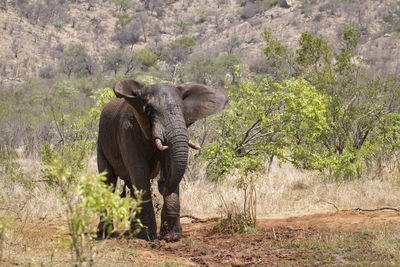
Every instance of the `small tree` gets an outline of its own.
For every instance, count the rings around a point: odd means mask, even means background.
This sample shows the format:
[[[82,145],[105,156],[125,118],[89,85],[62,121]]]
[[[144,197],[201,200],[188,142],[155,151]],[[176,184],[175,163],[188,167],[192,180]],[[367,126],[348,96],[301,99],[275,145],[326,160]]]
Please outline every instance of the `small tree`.
[[[117,15],[116,27],[122,27],[122,28],[129,24],[132,21],[133,17],[126,13],[121,13]]]
[[[185,73],[188,80],[199,83],[211,85],[220,84],[221,80],[223,83],[223,78],[221,72],[216,63],[216,58],[208,54],[200,54],[191,58],[185,69]]]
[[[153,66],[157,63],[158,57],[157,55],[153,53],[146,49],[141,49],[133,52],[132,56],[132,60],[138,62],[142,67],[145,70]]]
[[[96,106],[85,112],[76,120],[71,121],[64,117],[64,123],[69,131],[65,131],[62,135],[62,144],[54,149],[45,143],[41,149],[43,174],[49,185],[60,192],[60,198],[65,207],[66,221],[69,235],[63,238],[64,243],[71,249],[72,259],[75,266],[88,265],[94,265],[95,255],[92,244],[97,232],[96,222],[100,216],[117,230],[124,230],[131,225],[139,229],[141,225],[139,220],[134,217],[140,211],[141,193],[136,191],[136,200],[130,197],[120,198],[120,192],[105,184],[104,174],[85,174],[88,156],[88,151],[92,150],[96,143],[96,135],[92,130],[93,123],[98,121],[102,107],[114,97],[112,90],[106,88],[95,93]]]
[[[147,34],[149,18],[146,13],[140,13],[137,17],[136,22],[134,23],[140,24],[143,35],[144,41],[147,42]]]
[[[124,50],[118,49],[110,49],[112,50],[107,50],[104,52],[103,59],[104,57],[103,65],[103,69],[106,71],[114,71],[115,76],[119,70],[126,64],[128,56],[125,52]]]
[[[133,45],[138,42],[139,42],[140,38],[140,31],[141,33],[140,25],[136,23],[132,22],[127,25],[123,27],[117,27],[115,28],[115,32],[112,38],[112,41],[118,41],[119,43],[121,48],[127,45],[130,45],[132,50]]]
[[[183,34],[187,33],[188,29],[191,24],[191,22],[183,18],[180,18],[174,22],[174,24],[176,28],[178,34]]]
[[[74,172],[62,158],[58,152],[52,150],[46,145],[42,150],[45,177],[60,191],[60,198],[65,207],[67,228],[70,234],[62,240],[71,249],[74,265],[80,266],[87,262],[91,266],[94,262],[94,252],[92,246],[93,239],[97,238],[95,223],[101,215],[103,220],[109,222],[117,229],[123,230],[131,225],[133,220],[133,225],[141,226],[140,222],[135,217],[139,210],[141,193],[136,192],[136,200],[128,196],[125,198],[120,198],[120,193],[104,183],[105,179],[104,174],[100,175],[89,174],[85,175]]]
[[[168,44],[166,48],[163,50],[162,55],[162,59],[166,60],[169,63],[173,65],[177,64],[179,62],[184,62],[193,51],[196,42],[193,38],[189,37],[181,37],[183,38],[178,38]]]
[[[220,55],[217,59],[217,64],[222,70],[225,75],[229,74],[232,79],[232,84],[234,84],[237,82],[236,67],[241,64],[241,60],[237,55],[233,54],[230,54],[226,55]]]
[[[115,3],[118,12],[124,12],[131,7],[131,4],[129,0],[114,0],[114,5]]]
[[[86,47],[80,44],[72,44],[65,49],[61,58],[58,64],[60,71],[66,74],[69,79],[72,73],[76,74],[79,76],[83,76],[93,74],[94,68],[95,68],[95,64],[92,58],[88,53]]]
[[[241,43],[238,35],[234,34],[235,35],[231,36],[229,40],[228,40],[226,45],[228,54],[232,54],[234,49],[240,46],[240,42]]]
[[[266,62],[268,67],[269,65],[270,74],[275,80],[280,81],[287,79],[293,76],[295,72],[295,65],[293,61],[294,55],[292,50],[286,46],[282,45],[281,41],[274,37],[271,31],[266,31],[262,34],[266,42],[266,46],[263,50],[265,57],[266,55]]]
[[[19,40],[15,39],[14,39],[11,46],[11,49],[14,54],[14,57],[17,58],[19,53],[22,51],[22,45],[21,45]]]
[[[203,8],[201,8],[197,13],[197,21],[198,23],[202,23],[206,21],[208,14],[207,9]]]
[[[362,70],[359,58],[355,55],[358,39],[352,28],[346,26],[343,37],[344,46],[334,58],[331,48],[321,36],[316,37],[304,32],[299,40],[299,47],[295,52],[284,46],[267,31],[264,35],[268,44],[264,50],[270,68],[275,69],[275,75],[257,82],[243,81],[237,86],[232,86],[230,90],[231,100],[221,115],[216,138],[220,142],[212,143],[205,151],[211,160],[210,173],[216,178],[250,156],[253,160],[269,161],[267,156],[277,156],[292,163],[300,168],[317,170],[337,179],[358,177],[372,166],[371,159],[383,148],[388,148],[385,153],[393,153],[393,147],[398,148],[398,139],[393,137],[393,132],[399,127],[392,119],[398,117],[399,111],[398,104],[400,99],[399,86],[400,82],[395,78],[385,78],[369,79]],[[391,137],[386,139],[386,143],[391,142],[389,146],[381,142],[388,133]],[[297,78],[284,79],[292,75]]]

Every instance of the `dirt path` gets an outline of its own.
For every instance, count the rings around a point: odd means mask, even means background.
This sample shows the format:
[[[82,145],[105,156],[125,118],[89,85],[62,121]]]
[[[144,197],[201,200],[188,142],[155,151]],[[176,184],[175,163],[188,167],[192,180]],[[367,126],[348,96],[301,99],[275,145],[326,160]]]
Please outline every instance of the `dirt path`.
[[[191,223],[189,219],[183,222],[183,237],[179,242],[169,243],[158,240],[151,242],[133,239],[114,239],[96,242],[95,246],[98,252],[98,256],[96,262],[98,266],[183,266],[216,266],[305,265],[339,265],[363,263],[368,265],[376,263],[386,265],[396,265],[400,263],[400,212],[383,210],[385,211],[364,212],[352,210],[343,210],[335,212],[278,219],[259,219],[258,224],[258,229],[241,234],[230,234],[211,233],[210,229],[216,222],[211,221],[204,223]],[[20,240],[14,240],[14,246],[9,246],[12,250],[5,253],[5,266],[16,265],[25,265],[30,262],[48,265],[67,265],[70,259],[69,251],[64,249],[58,244],[54,242],[61,233],[57,232],[57,221],[32,224],[31,227],[25,227]]]

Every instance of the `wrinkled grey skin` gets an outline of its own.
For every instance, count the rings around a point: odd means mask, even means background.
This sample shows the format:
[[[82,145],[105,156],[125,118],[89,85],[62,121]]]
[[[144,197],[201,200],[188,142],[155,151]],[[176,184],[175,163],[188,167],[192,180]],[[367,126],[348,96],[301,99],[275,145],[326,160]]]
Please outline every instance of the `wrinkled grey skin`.
[[[142,206],[142,210],[139,216],[144,227],[138,235],[139,238],[152,239],[156,238],[156,220],[151,199],[150,180],[160,174],[160,179],[158,183],[159,191],[163,194],[164,200],[161,216],[160,237],[170,241],[179,240],[182,231],[180,221],[179,184],[185,172],[188,155],[188,133],[187,128],[195,121],[222,110],[227,100],[225,93],[204,85],[189,83],[174,86],[164,83],[151,85],[129,79],[118,81],[113,88],[117,97],[105,106],[100,117],[98,144],[98,168],[99,172],[107,171],[107,183],[115,185],[119,176],[129,187],[136,186],[137,189],[146,191],[142,199],[146,201]],[[155,144],[155,138],[159,138],[164,146],[169,146],[166,150],[160,151]],[[110,225],[101,221],[99,225],[99,234],[103,235],[105,229]]]

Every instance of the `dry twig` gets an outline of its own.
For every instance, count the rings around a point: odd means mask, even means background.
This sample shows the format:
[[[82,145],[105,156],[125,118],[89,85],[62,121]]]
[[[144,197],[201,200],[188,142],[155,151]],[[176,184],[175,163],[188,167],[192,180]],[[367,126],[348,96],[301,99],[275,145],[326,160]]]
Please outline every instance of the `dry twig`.
[[[388,207],[382,207],[380,208],[372,209],[368,209],[356,208],[353,210],[357,211],[368,212],[379,211],[386,210],[390,210],[398,212],[400,212],[400,209],[396,208]]]
[[[219,219],[218,217],[214,217],[203,219],[190,215],[181,215],[180,218],[187,218],[192,219],[192,223],[203,223],[211,221],[215,221]]]

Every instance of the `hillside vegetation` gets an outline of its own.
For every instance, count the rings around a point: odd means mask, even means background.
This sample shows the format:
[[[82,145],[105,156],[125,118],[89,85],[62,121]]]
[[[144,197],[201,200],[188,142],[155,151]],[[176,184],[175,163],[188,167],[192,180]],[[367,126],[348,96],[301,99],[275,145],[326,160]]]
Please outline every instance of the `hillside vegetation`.
[[[192,37],[196,42],[190,51],[181,51],[177,61],[185,63],[190,53],[217,56],[224,53],[236,53],[248,66],[261,58],[261,49],[265,43],[260,33],[270,28],[274,30],[280,40],[292,47],[296,47],[298,38],[302,32],[307,31],[315,36],[321,34],[333,47],[336,53],[340,47],[340,38],[344,25],[352,25],[360,35],[359,53],[369,65],[375,65],[374,73],[398,73],[399,44],[398,40],[400,28],[398,2],[394,0],[378,1],[356,1],[344,0],[327,1],[319,0],[289,1],[291,8],[282,8],[277,0],[257,0],[253,1],[223,0],[214,1],[202,0],[193,2],[189,1],[126,0],[122,1],[102,0],[68,1],[57,0],[43,1],[3,0],[0,4],[0,29],[2,50],[0,54],[0,76],[3,83],[9,80],[23,80],[25,76],[37,77],[47,69],[56,68],[63,53],[70,45],[80,44],[85,47],[93,62],[100,70],[107,50],[120,48],[129,54],[138,49],[145,48],[160,56],[172,41],[183,36]]]
[[[6,263],[27,264],[29,259],[17,256],[24,247],[26,226],[38,222],[64,224],[59,244],[49,246],[55,251],[37,260],[52,265],[57,248],[66,254],[66,246],[72,254],[71,263],[76,265],[93,264],[104,243],[95,241],[97,219],[105,208],[118,231],[125,231],[129,218],[140,210],[140,192],[135,192],[137,199],[119,197],[121,184],[115,192],[103,184],[104,177],[96,171],[95,161],[98,121],[102,107],[115,96],[110,88],[118,79],[129,78],[149,83],[165,82],[176,84],[191,81],[225,89],[230,99],[223,111],[190,127],[188,136],[203,147],[200,151],[190,151],[188,166],[182,184],[182,211],[190,217],[223,215],[212,228],[213,233],[224,233],[256,231],[257,216],[290,215],[335,209],[363,207],[367,208],[396,207],[400,206],[400,63],[400,3],[396,1],[319,0],[289,1],[267,0],[168,1],[154,0],[2,0],[0,4],[0,187],[0,262],[4,251],[9,251]],[[388,235],[374,232],[370,238],[378,249],[369,252],[369,263],[376,262],[384,245],[392,249],[382,256],[387,264],[394,264],[400,257],[399,239],[396,235],[383,245],[381,240]],[[329,262],[338,264],[342,256],[350,265],[358,262],[343,252],[351,245],[346,243]],[[326,248],[331,246],[330,234],[324,232]],[[155,207],[159,214],[159,196],[154,194]],[[277,238],[272,227],[271,238]],[[57,263],[66,264],[65,257]],[[317,244],[319,235],[313,235]]]

